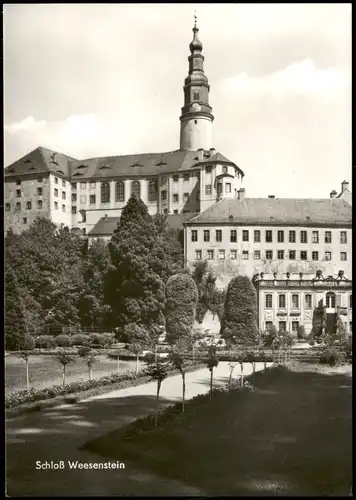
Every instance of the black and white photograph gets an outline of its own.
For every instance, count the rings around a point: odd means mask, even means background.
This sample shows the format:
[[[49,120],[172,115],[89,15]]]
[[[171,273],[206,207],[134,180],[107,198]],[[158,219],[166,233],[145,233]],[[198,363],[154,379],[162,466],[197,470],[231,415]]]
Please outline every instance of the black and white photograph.
[[[3,7],[4,158],[4,292],[5,496],[10,497],[137,497],[353,496],[352,453],[352,238],[351,3],[90,3],[26,4],[6,3]]]

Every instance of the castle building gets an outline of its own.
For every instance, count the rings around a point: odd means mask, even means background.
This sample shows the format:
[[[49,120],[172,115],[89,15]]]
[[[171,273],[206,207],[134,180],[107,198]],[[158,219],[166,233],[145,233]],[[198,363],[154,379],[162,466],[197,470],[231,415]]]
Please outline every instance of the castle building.
[[[184,105],[181,110],[180,123],[180,149],[163,153],[151,153],[83,159],[78,159],[40,147],[5,168],[5,230],[11,228],[18,233],[27,228],[37,216],[46,216],[57,224],[62,224],[85,234],[91,233],[93,237],[101,236],[108,240],[115,218],[119,219],[121,211],[132,194],[141,197],[152,215],[158,213],[174,215],[184,219],[204,211],[222,198],[234,198],[241,187],[244,173],[238,166],[213,148],[212,132],[214,119],[209,101],[210,86],[204,71],[204,60],[202,44],[198,37],[198,29],[195,22],[193,29],[193,40],[190,45],[189,72],[184,84]]]

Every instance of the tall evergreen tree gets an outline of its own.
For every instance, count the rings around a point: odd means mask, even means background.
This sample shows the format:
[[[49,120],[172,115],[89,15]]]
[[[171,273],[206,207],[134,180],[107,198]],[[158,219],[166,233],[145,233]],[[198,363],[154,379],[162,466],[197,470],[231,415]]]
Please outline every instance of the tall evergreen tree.
[[[21,349],[26,336],[26,325],[23,310],[22,300],[19,291],[16,275],[11,265],[7,261],[5,267],[5,345],[7,350],[16,350]]]

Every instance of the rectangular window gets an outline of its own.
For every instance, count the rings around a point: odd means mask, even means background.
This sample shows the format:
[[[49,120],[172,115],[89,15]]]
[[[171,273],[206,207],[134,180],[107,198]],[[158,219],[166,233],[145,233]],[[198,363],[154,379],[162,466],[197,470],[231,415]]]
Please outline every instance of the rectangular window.
[[[317,231],[312,231],[312,243],[319,243],[319,232]]]
[[[80,188],[81,190],[85,190],[86,188],[86,182],[85,181],[80,183]]]
[[[301,251],[300,254],[300,259],[303,260],[307,260],[307,251]]]
[[[90,182],[90,188],[91,190],[95,190],[96,188],[96,182]]]
[[[72,206],[71,212],[73,213],[71,214],[76,214],[77,212],[77,207],[76,206]]]
[[[271,250],[266,250],[266,260],[272,260],[273,258],[273,251]]]
[[[256,260],[260,260],[261,258],[261,252],[259,250],[255,250],[254,253],[253,259],[254,258]]]
[[[62,199],[65,200],[66,198],[66,192],[62,191]]]
[[[78,183],[75,182],[71,183],[71,186],[72,190],[76,190],[77,188],[77,184]]]
[[[225,188],[225,192],[227,193],[231,193],[231,183],[226,183]]]
[[[65,187],[66,185],[66,181],[64,180],[62,180],[62,187]]]
[[[65,212],[65,205],[62,205],[62,212]]]
[[[270,230],[266,230],[265,237],[265,241],[268,242],[272,242],[272,231]]]
[[[192,230],[191,235],[191,241],[193,242],[197,242],[198,240],[198,231],[196,230]]]
[[[173,175],[172,180],[173,178],[173,182],[178,182],[179,178],[179,176],[177,175]]]
[[[195,259],[198,260],[202,260],[202,251],[200,250],[196,250],[195,253]]]
[[[266,294],[265,297],[265,308],[269,308],[268,309],[272,308],[272,294]]]
[[[183,197],[184,201],[187,201],[189,198],[189,193],[184,193]]]
[[[95,205],[96,203],[96,196],[95,194],[91,194],[89,197],[89,202],[91,205]]]
[[[31,201],[28,201],[26,204],[26,208],[27,210],[31,210],[32,209],[32,205]]]
[[[260,230],[255,230],[254,233],[254,242],[259,242],[261,241],[260,237],[261,239],[261,234]]]
[[[310,294],[306,294],[305,297],[305,308],[307,309],[311,309],[312,307],[312,295]]]
[[[278,250],[277,253],[277,259],[279,260],[283,260],[284,258],[284,250]]]
[[[21,211],[21,204],[20,202],[16,202],[16,203],[15,207],[16,211]]]
[[[16,197],[21,197],[21,190],[16,190]]]
[[[266,331],[270,331],[271,327],[272,329],[273,322],[271,321],[266,321],[265,324],[265,329]]]
[[[204,230],[203,236],[204,242],[209,242],[210,240],[210,231],[208,230]]]
[[[179,195],[177,194],[173,194],[173,201],[174,203],[178,203],[179,201]]]
[[[42,209],[43,204],[42,200],[38,200],[37,203],[37,207],[38,209]]]
[[[325,243],[332,243],[332,240],[331,231],[325,231]]]
[[[6,211],[10,211],[11,207],[10,203],[6,203]]]
[[[340,234],[340,243],[342,244],[346,244],[347,242],[347,232],[345,231],[341,231]]]
[[[58,197],[58,190],[56,187],[54,190],[54,196],[57,197]],[[73,198],[73,195],[72,196]]]
[[[216,242],[221,242],[222,240],[222,230],[216,230]]]
[[[249,252],[247,251],[242,251],[242,259],[244,260],[248,260],[249,258]]]
[[[208,250],[207,253],[207,259],[209,260],[213,260],[214,258],[214,250]]]
[[[42,183],[43,182],[43,178],[41,177],[40,176],[37,180],[38,183]]]
[[[177,209],[175,209],[173,213],[176,215],[178,215],[178,213],[179,213]]]
[[[286,332],[286,321],[279,321],[279,331],[282,332]]]
[[[21,180],[16,180],[16,185],[21,185]]]
[[[205,187],[205,195],[209,195],[208,196],[212,194],[212,188],[211,184],[207,185]]]
[[[249,231],[247,230],[243,230],[242,233],[242,241],[248,242],[249,240]]]
[[[230,242],[232,242],[236,243],[237,241],[237,230],[231,230],[230,233]]]
[[[279,304],[279,308],[286,308],[286,298],[285,294],[280,294],[278,298]]]
[[[212,172],[212,167],[211,166],[207,166],[205,169],[205,172],[208,174]]]
[[[223,187],[222,183],[218,183],[217,186],[217,193],[220,194],[222,193]]]
[[[55,184],[58,184],[58,179],[56,176],[54,179]]]
[[[327,251],[325,253],[325,260],[327,261],[331,261],[331,252]]]
[[[299,325],[299,321],[292,321],[292,331],[295,335],[298,331]]]
[[[295,260],[296,258],[296,251],[294,250],[290,250],[289,253],[289,260]]]
[[[346,261],[347,259],[347,253],[345,252],[341,252],[340,255],[340,260],[342,261]]]
[[[38,187],[40,188],[37,188],[37,195],[42,196],[42,187]]]
[[[85,204],[86,202],[86,195],[81,195],[80,198],[80,204]]]
[[[296,241],[296,232],[294,230],[290,230],[292,231],[289,231],[289,242],[291,243],[295,243]]]
[[[301,231],[300,236],[300,242],[303,243],[307,243],[307,231]]]
[[[22,224],[27,224],[27,217],[24,217],[22,221],[24,223]]]
[[[54,207],[57,211],[58,209],[58,202],[54,202]]]
[[[277,240],[279,243],[283,243],[284,241],[284,231],[282,230],[278,230],[277,235]]]
[[[72,198],[72,202],[76,202],[77,200],[77,195],[76,193],[72,193],[71,200]],[[58,189],[57,191],[57,196],[58,194]]]
[[[161,198],[162,200],[166,200],[167,198],[167,191],[165,190],[164,189],[161,193]]]
[[[319,252],[317,251],[313,251],[312,254],[312,260],[316,261],[319,260]]]
[[[188,210],[183,210],[183,214],[186,214],[191,212]],[[167,210],[166,214],[167,212],[168,214],[168,210],[169,209],[164,209]]]
[[[219,250],[218,255],[219,260],[225,260],[225,250]]]
[[[230,250],[230,254],[231,260],[237,260],[237,250]]]
[[[227,173],[228,169],[227,170],[227,166],[223,166],[222,171],[223,173]]]
[[[190,176],[189,174],[184,174],[183,178],[184,180],[184,182],[189,182]]]
[[[297,309],[299,309],[299,295],[295,294],[293,294],[292,297],[292,308]]]

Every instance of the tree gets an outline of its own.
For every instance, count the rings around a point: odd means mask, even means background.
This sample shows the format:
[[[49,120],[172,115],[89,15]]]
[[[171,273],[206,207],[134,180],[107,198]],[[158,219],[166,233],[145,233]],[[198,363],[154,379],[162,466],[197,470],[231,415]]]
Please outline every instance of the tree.
[[[129,342],[129,349],[136,357],[136,376],[138,375],[139,367],[139,358],[143,350],[150,346],[151,339],[148,332],[146,326],[140,325],[133,323],[129,323],[124,329],[124,333],[126,341]]]
[[[7,350],[17,350],[21,348],[21,343],[24,341],[26,333],[26,328],[22,300],[19,291],[17,277],[11,265],[6,261],[5,268],[5,344]]]
[[[62,368],[62,382],[63,386],[65,385],[66,375],[66,367],[70,364],[75,362],[75,357],[72,355],[66,352],[65,350],[61,349],[58,353],[53,356],[55,360],[59,362],[61,364]]]
[[[221,331],[222,336],[226,341],[230,340],[235,344],[241,343],[244,344],[254,344],[258,337],[257,316],[257,302],[256,291],[250,279],[246,276],[237,276],[230,281],[225,299],[224,316]]]
[[[157,427],[158,414],[159,406],[159,396],[162,382],[168,376],[167,369],[167,365],[158,359],[155,361],[153,357],[149,359],[149,364],[147,372],[152,379],[157,381],[157,390],[156,397],[157,411],[155,417],[154,426]]]
[[[206,362],[206,365],[210,372],[210,402],[212,401],[213,385],[213,372],[214,368],[218,366],[219,362],[219,361],[216,355],[216,350],[214,346],[210,346],[208,354],[208,358]]]
[[[111,307],[113,324],[122,331],[125,325],[132,324],[142,325],[148,327],[154,324],[160,324],[165,301],[164,290],[164,283],[160,276],[157,268],[160,260],[164,268],[164,256],[160,251],[155,228],[146,206],[140,199],[132,196],[124,208],[116,229],[109,243],[109,250],[111,258],[111,264],[105,279],[105,301]],[[154,260],[155,270],[151,267]]]
[[[32,352],[35,346],[35,340],[32,336],[28,335],[26,335],[24,339],[21,343],[21,347],[24,351],[20,352],[20,356],[21,360],[25,361],[26,371],[26,386],[28,392],[30,390],[29,375],[29,360],[31,353]]]
[[[255,356],[253,352],[252,351],[248,351],[245,355],[245,360],[246,362],[251,364],[252,366],[253,375],[252,376],[254,381],[255,375]]]
[[[85,358],[86,363],[89,371],[89,380],[93,379],[92,378],[92,370],[93,366],[98,360],[96,356],[92,353],[89,353]]]
[[[305,339],[306,334],[305,333],[305,329],[304,325],[299,325],[298,327],[297,336],[298,340],[301,340]]]
[[[235,361],[230,361],[229,364],[229,373],[228,386],[230,392],[231,387],[232,375],[234,370],[238,363]]]
[[[206,313],[209,309],[214,315],[217,314],[221,322],[223,314],[225,295],[225,290],[221,290],[216,287],[216,277],[214,274],[207,261],[197,261],[194,266],[192,277],[196,284],[198,292],[198,298],[196,310],[196,318],[198,323],[202,323]]]
[[[177,369],[178,369],[182,376],[182,413],[184,413],[185,407],[185,395],[186,385],[185,381],[187,360],[184,356],[184,354],[187,350],[189,346],[186,342],[182,339],[175,344],[169,358],[172,365]]]
[[[195,329],[191,332],[188,342],[188,343],[191,347],[192,351],[192,359],[194,363],[195,361],[195,349],[198,342],[204,338],[204,334],[202,331]]]
[[[192,278],[187,274],[180,273],[173,276],[167,281],[166,288],[166,307],[165,311],[167,339],[168,343],[172,344],[177,342],[180,338],[187,337],[191,334],[194,321],[198,294],[196,286]]]

